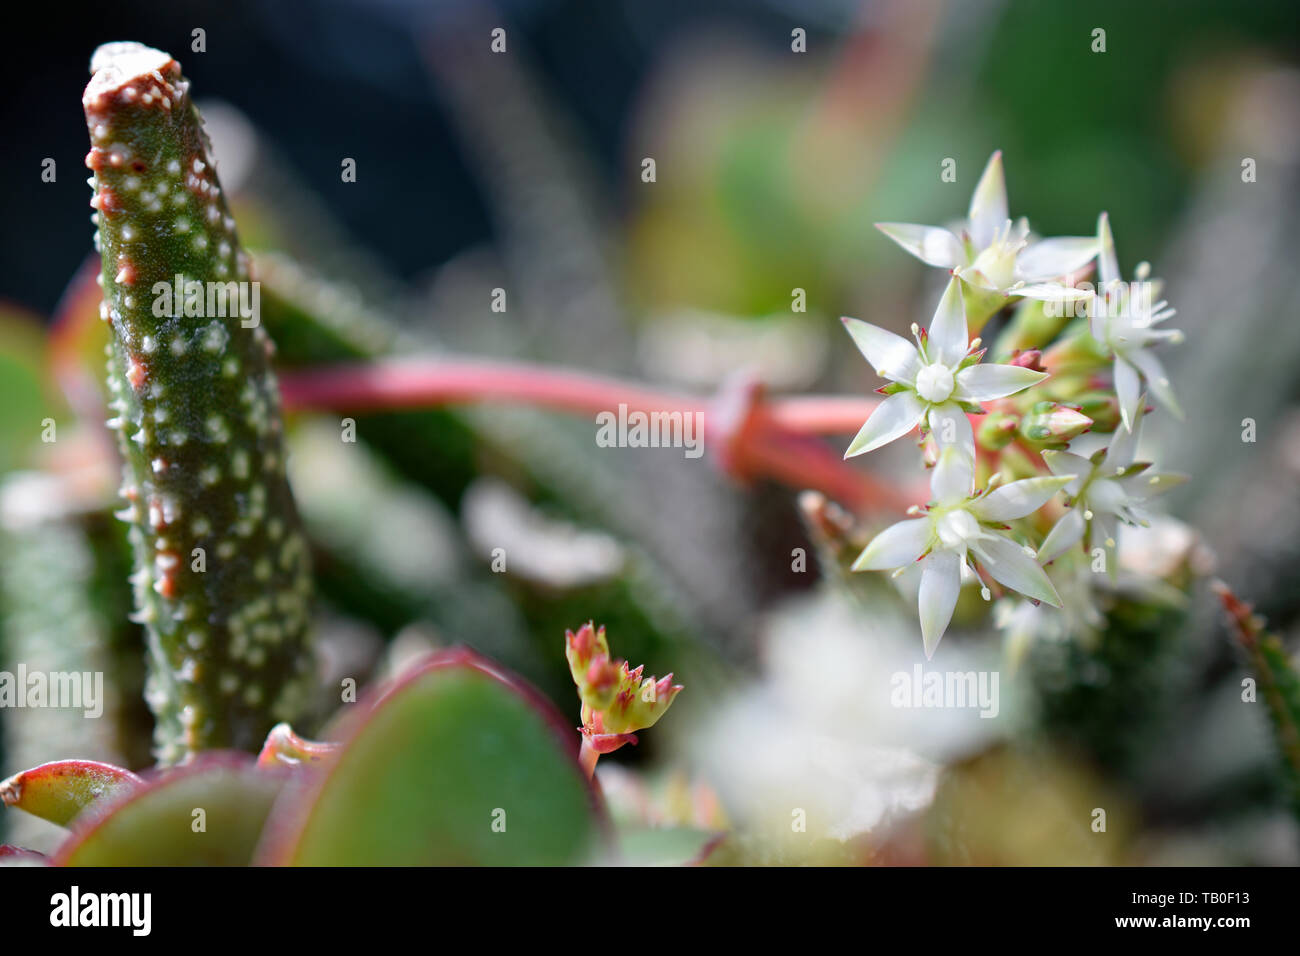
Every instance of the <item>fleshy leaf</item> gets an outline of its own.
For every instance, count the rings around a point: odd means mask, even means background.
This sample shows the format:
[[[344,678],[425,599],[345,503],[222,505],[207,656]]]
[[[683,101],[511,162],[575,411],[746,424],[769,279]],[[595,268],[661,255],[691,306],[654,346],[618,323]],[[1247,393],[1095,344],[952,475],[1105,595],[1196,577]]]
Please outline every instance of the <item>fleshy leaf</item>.
[[[566,631],[566,654],[582,703],[582,731],[589,747],[597,753],[611,752],[626,743],[636,743],[633,732],[651,727],[666,711],[683,686],[673,684],[671,672],[662,679],[643,678],[643,666],[631,671],[626,661],[612,661],[604,628],[596,630],[593,622],[588,622],[576,633]]]
[[[179,64],[167,54],[136,43],[110,43],[97,49],[83,103],[92,148],[88,154],[104,302],[100,313],[113,332],[108,375],[112,420],[124,466],[122,519],[128,522],[135,560],[136,619],[148,627],[151,667],[147,697],[156,714],[156,752],[161,763],[176,763],[199,750],[227,747],[254,750],[277,721],[293,718],[304,709],[310,665],[306,644],[312,582],[308,550],[287,483],[278,386],[269,362],[274,347],[260,321],[260,296],[216,173],[208,140]]]
[[[330,762],[340,749],[338,743],[312,741],[295,734],[288,723],[281,723],[272,728],[258,757],[258,765],[263,767],[284,766],[318,765]]]
[[[155,773],[137,790],[83,816],[74,827],[73,836],[55,853],[54,864],[71,866],[241,866],[249,864],[271,806],[290,774],[257,767],[249,755],[230,752],[213,752],[185,766]]]
[[[593,622],[587,622],[575,632],[566,631],[566,644],[565,651],[571,674],[584,705],[600,710],[610,705],[618,688],[619,673],[611,660],[604,626],[596,629]]]
[[[0,783],[0,800],[7,806],[16,808],[60,826],[67,826],[81,813],[98,802],[131,792],[144,784],[142,778],[128,770],[110,764],[86,760],[64,760],[46,763],[14,775]]]
[[[558,865],[585,862],[598,847],[604,810],[577,763],[577,738],[550,704],[521,682],[465,648],[437,654],[367,703],[352,705],[333,736],[343,745],[327,772],[308,779],[304,792],[278,803],[258,859],[265,863],[299,865]]]

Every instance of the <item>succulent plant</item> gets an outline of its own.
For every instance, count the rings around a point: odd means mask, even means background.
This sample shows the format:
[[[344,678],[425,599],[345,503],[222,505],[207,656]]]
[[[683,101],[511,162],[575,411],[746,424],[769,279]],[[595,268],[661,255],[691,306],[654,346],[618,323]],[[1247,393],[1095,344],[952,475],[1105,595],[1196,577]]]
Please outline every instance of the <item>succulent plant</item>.
[[[275,722],[297,719],[302,711],[311,582],[309,557],[286,477],[279,395],[270,365],[272,344],[259,319],[257,285],[220,186],[208,140],[178,63],[165,53],[132,43],[113,43],[97,50],[83,101],[92,146],[87,156],[104,297],[100,315],[113,330],[107,380],[124,467],[122,518],[130,524],[135,560],[136,615],[149,631],[150,670],[147,696],[155,716],[158,759],[171,764],[207,748],[255,746]]]
[[[98,287],[75,281],[56,319],[48,357],[73,418],[109,427],[115,507],[104,484],[25,525],[0,507],[0,634],[4,659],[110,674],[112,717],[89,734],[65,714],[5,717],[5,756],[27,767],[0,783],[1,825],[17,810],[62,829],[41,854],[0,844],[0,865],[117,866],[549,865],[908,860],[1015,862],[1002,846],[968,838],[977,820],[1006,818],[1008,781],[1030,809],[1051,803],[1054,830],[1076,834],[1062,853],[1091,862],[1120,860],[1123,848],[1091,840],[1080,821],[1094,802],[1091,772],[1034,790],[1035,765],[1008,738],[945,765],[857,738],[875,649],[829,673],[815,640],[844,615],[904,633],[921,686],[921,657],[970,652],[939,640],[978,619],[1003,635],[1009,672],[1028,684],[1032,730],[1085,755],[1096,770],[1128,772],[1156,726],[1199,564],[1188,546],[1167,567],[1120,534],[1160,520],[1145,504],[1178,480],[1135,458],[1148,388],[1166,411],[1178,407],[1152,346],[1182,339],[1150,328],[1172,313],[1120,287],[1108,217],[1094,236],[1035,240],[1026,221],[1009,219],[1000,152],[989,161],[959,229],[881,223],[885,235],[924,262],[951,272],[927,330],[912,325],[915,344],[867,321],[844,319],[848,339],[885,380],[877,396],[774,396],[743,375],[708,397],[513,358],[463,356],[299,263],[240,240],[235,201],[224,190],[190,84],[171,55],[136,43],[109,43],[95,52],[85,98]],[[714,465],[737,485],[768,481],[793,489],[822,573],[811,615],[786,628],[799,641],[766,643],[767,657],[790,673],[739,702],[722,699],[745,680],[699,647],[720,589],[690,581],[702,562],[681,560],[655,509],[629,507],[624,475],[574,421],[626,406],[648,416],[698,416]],[[821,801],[849,821],[808,840],[803,806],[767,813],[688,773],[686,757],[654,765],[674,726],[697,730],[695,702],[753,727],[747,741],[848,792]],[[1280,641],[1225,587],[1220,593],[1280,744],[1282,773],[1300,810],[1300,683]],[[902,483],[845,462],[917,431],[929,482]],[[554,541],[578,536],[598,525],[599,573],[567,574]],[[859,840],[858,818],[880,819],[914,813],[896,844]],[[613,655],[606,624],[626,656],[690,675],[688,703],[664,720],[684,686]],[[899,595],[871,570],[893,572],[917,612],[905,620],[878,612]],[[78,379],[87,349],[108,355],[102,391]],[[360,445],[332,433],[339,413],[361,416]],[[507,517],[485,531],[474,519],[485,499]],[[136,699],[147,701],[153,726],[142,733]],[[1096,262],[1104,289],[1079,284]],[[780,780],[781,801],[809,780]],[[843,459],[826,438],[850,438]],[[416,528],[421,551],[399,546]],[[814,729],[799,736],[791,713]]]

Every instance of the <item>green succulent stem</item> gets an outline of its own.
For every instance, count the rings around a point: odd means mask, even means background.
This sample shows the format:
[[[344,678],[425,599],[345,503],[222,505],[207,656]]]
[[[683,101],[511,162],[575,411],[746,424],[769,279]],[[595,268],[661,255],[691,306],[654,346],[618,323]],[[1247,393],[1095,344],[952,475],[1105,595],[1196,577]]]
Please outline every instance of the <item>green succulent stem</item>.
[[[113,43],[97,49],[83,103],[92,146],[88,155],[104,298],[100,316],[112,327],[107,381],[124,467],[122,518],[129,523],[133,551],[136,616],[148,629],[150,675],[145,693],[156,719],[155,748],[159,762],[174,763],[209,748],[257,749],[274,723],[296,718],[304,700],[311,580],[308,553],[285,474],[280,398],[269,360],[274,346],[258,319],[259,292],[217,178],[208,140],[178,63],[165,53],[133,43]]]

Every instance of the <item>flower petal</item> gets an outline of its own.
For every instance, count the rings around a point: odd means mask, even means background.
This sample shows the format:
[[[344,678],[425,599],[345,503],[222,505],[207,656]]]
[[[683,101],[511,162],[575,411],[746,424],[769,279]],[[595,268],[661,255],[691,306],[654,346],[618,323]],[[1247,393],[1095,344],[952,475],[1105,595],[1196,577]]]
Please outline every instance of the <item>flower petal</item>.
[[[1009,217],[1007,197],[1001,150],[990,157],[972,196],[968,214],[972,238],[977,249],[983,249],[990,245],[997,231],[1003,227]]]
[[[955,276],[950,279],[929,326],[927,351],[931,360],[952,368],[960,362],[969,349],[969,338],[960,280]]]
[[[1036,559],[1029,556],[1021,546],[1000,535],[988,534],[980,539],[973,547],[983,567],[1000,583],[1024,595],[1044,602],[1056,607],[1061,607],[1060,597]]]
[[[1114,365],[1114,382],[1124,428],[1131,431],[1137,418],[1141,402],[1140,379],[1137,370],[1123,357],[1116,355]]]
[[[934,501],[944,503],[965,499],[972,494],[974,486],[973,460],[959,448],[950,446],[942,449],[931,475],[931,494]]]
[[[898,382],[912,384],[921,367],[920,355],[915,345],[906,339],[886,330],[854,318],[843,317],[842,321],[860,351],[879,376]]]
[[[956,376],[956,389],[953,396],[958,400],[972,402],[990,401],[1017,393],[1047,378],[1047,373],[1018,366],[988,364],[977,364],[961,370]]]
[[[963,251],[959,239],[948,230],[938,227],[901,223],[875,223],[878,229],[907,251],[929,265],[950,269],[962,263]]]
[[[1125,468],[1134,463],[1141,432],[1145,401],[1140,397],[1134,410],[1130,428],[1116,428],[1108,444],[1104,461],[1104,473],[1110,475],[1121,469]]]
[[[1104,288],[1121,279],[1113,237],[1106,212],[1102,212],[1099,217],[1098,222],[1097,252],[1098,256],[1098,275],[1100,287]]]
[[[1169,411],[1179,418],[1183,418],[1183,414],[1163,366],[1159,359],[1152,352],[1142,349],[1130,351],[1127,357],[1141,372],[1154,395]]]
[[[917,560],[929,545],[933,532],[931,518],[919,518],[895,523],[876,535],[851,566],[852,571],[875,570],[887,570],[905,566]]]
[[[1189,479],[1187,475],[1175,473],[1163,473],[1153,474],[1146,472],[1114,480],[1129,497],[1144,500],[1163,494],[1184,483]]]
[[[924,560],[918,598],[918,608],[925,652],[928,659],[932,657],[951,619],[960,590],[960,567],[957,555],[947,551],[935,551]]]
[[[1092,465],[1089,459],[1069,451],[1047,450],[1041,454],[1049,469],[1054,475],[1078,475],[1087,474]]]
[[[1011,295],[1047,302],[1081,302],[1089,299],[1093,296],[1093,292],[1056,282],[1039,282],[1026,285],[1015,286],[1007,291]],[[1078,314],[1082,315],[1084,311],[1078,310]]]
[[[1019,480],[1000,487],[972,503],[968,509],[983,521],[1002,522],[1024,517],[1038,510],[1076,476],[1066,476],[1038,477]]]
[[[1084,477],[1090,474],[1093,466],[1089,460],[1071,452],[1054,450],[1045,450],[1041,453],[1044,461],[1048,468],[1054,475],[1063,476],[1075,476],[1063,487],[1067,494],[1072,495],[1078,494]]]
[[[1033,243],[1020,252],[1016,261],[1016,270],[1018,277],[1028,282],[1062,277],[1078,270],[1089,263],[1096,255],[1098,243],[1096,237],[1055,237]]]
[[[886,398],[874,411],[852,442],[845,454],[846,458],[866,453],[891,442],[905,434],[918,424],[926,410],[926,406],[913,391],[903,391]]]
[[[1050,531],[1038,552],[1039,561],[1045,563],[1054,560],[1082,540],[1086,525],[1081,508],[1075,507],[1069,509]]]
[[[928,423],[941,450],[946,447],[953,446],[960,450],[973,462],[975,455],[975,446],[973,430],[966,413],[951,400],[940,405],[934,405],[929,408]]]

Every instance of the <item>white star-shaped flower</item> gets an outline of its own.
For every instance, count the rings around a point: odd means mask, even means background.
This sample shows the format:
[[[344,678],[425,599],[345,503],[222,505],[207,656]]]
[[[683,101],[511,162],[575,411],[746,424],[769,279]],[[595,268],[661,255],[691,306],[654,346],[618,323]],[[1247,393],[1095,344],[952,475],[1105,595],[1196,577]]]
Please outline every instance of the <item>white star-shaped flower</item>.
[[[1039,552],[1041,560],[1049,563],[1086,537],[1089,554],[1101,547],[1108,558],[1105,569],[1114,580],[1119,564],[1114,558],[1119,522],[1143,527],[1150,524],[1145,505],[1149,500],[1184,482],[1187,478],[1183,475],[1151,473],[1149,462],[1134,462],[1140,432],[1142,404],[1140,400],[1131,431],[1118,425],[1108,445],[1089,459],[1068,451],[1043,451],[1043,458],[1049,469],[1058,476],[1073,475],[1065,486],[1065,493],[1071,497],[1071,506],[1048,534]]]
[[[949,269],[967,285],[968,319],[980,323],[1014,296],[1051,301],[1075,301],[1085,298],[1087,294],[1052,281],[1083,268],[1098,254],[1096,237],[1063,237],[1030,241],[1028,223],[1023,217],[1014,223],[1008,216],[1008,204],[1000,150],[992,155],[972,196],[967,221],[954,229],[902,223],[876,223],[877,228],[913,255],[932,266]]]
[[[1181,418],[1182,414],[1162,364],[1149,348],[1162,342],[1179,343],[1184,339],[1180,330],[1155,329],[1157,325],[1176,314],[1164,300],[1155,301],[1162,285],[1158,280],[1149,280],[1149,264],[1139,264],[1133,284],[1124,283],[1121,277],[1107,213],[1101,213],[1098,224],[1099,264],[1099,287],[1088,308],[1091,335],[1114,355],[1114,383],[1125,428],[1131,429],[1139,406],[1142,378],[1162,405]]]
[[[1044,373],[1019,366],[980,364],[979,340],[969,341],[961,287],[956,277],[950,280],[926,333],[913,326],[916,345],[893,333],[857,319],[842,319],[862,354],[881,377],[889,379],[888,397],[877,407],[847,449],[846,458],[872,451],[910,432],[919,423],[926,423],[941,446],[959,445],[973,461],[976,444],[967,413],[983,411],[980,403],[1012,395],[1048,377]]]
[[[1007,521],[1025,517],[1040,508],[1074,477],[1070,476],[1039,477],[1020,480],[973,496],[973,474],[971,460],[957,448],[944,448],[931,476],[932,502],[922,510],[922,517],[895,523],[873,538],[852,566],[852,570],[905,570],[920,561],[921,573],[918,603],[925,654],[931,658],[951,619],[961,585],[962,564],[981,568],[1001,584],[1034,600],[1060,607],[1062,602],[1032,550],[1006,535]]]

